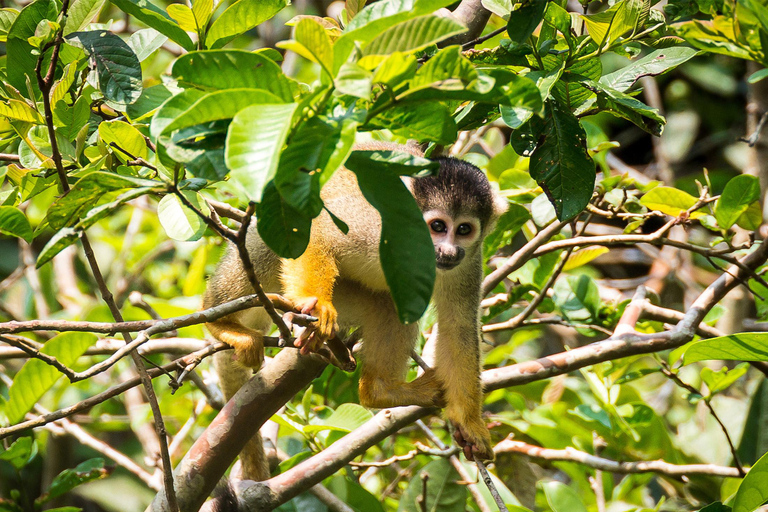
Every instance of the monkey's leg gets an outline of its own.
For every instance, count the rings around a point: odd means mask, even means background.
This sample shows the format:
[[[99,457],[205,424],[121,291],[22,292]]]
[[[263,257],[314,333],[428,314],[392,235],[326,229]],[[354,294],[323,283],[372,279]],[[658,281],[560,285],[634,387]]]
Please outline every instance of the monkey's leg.
[[[253,374],[252,369],[247,368],[233,360],[231,352],[225,351],[214,354],[213,359],[214,367],[219,377],[221,389],[227,402]],[[239,455],[242,468],[242,478],[258,481],[266,480],[270,477],[269,465],[264,451],[262,437],[257,430],[247,443]]]
[[[337,312],[332,303],[334,284],[339,273],[334,256],[324,249],[324,245],[313,239],[302,256],[294,260],[289,259],[283,260],[282,282],[285,296],[291,300],[304,314],[310,314],[318,318],[313,329],[308,331],[294,342],[295,346],[301,348],[302,355],[317,350],[326,340],[334,335],[337,328]]]
[[[443,382],[447,405],[445,411],[447,417],[456,427],[456,440],[463,449],[467,458],[494,459],[490,435],[482,416],[483,394],[480,373],[480,326],[478,317],[479,305],[479,285],[481,277],[481,271],[478,263],[476,283],[465,281],[444,284],[435,294],[438,316],[438,333],[436,347],[436,369],[438,378]]]
[[[236,315],[230,315],[216,321],[206,324],[207,330],[217,339],[231,346],[235,349],[235,354],[238,362],[244,366],[254,368],[261,368],[264,358],[263,333],[245,326],[232,317]]]
[[[372,307],[362,320],[363,340],[360,356],[362,361],[362,371],[359,390],[361,404],[368,407],[381,408],[409,405],[417,405],[427,407],[439,407],[443,405],[441,384],[434,370],[429,370],[411,382],[405,382],[410,355],[418,336],[418,324],[402,325],[399,321],[390,299],[386,296],[386,301],[382,300],[378,301],[377,307]]]

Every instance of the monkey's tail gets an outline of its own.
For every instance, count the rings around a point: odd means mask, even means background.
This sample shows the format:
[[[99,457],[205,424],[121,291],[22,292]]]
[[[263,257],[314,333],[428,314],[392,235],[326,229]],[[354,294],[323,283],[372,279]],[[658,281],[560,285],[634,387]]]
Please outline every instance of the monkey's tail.
[[[232,484],[229,479],[223,479],[218,485],[214,491],[212,498],[203,508],[206,512],[246,512],[239,500]]]

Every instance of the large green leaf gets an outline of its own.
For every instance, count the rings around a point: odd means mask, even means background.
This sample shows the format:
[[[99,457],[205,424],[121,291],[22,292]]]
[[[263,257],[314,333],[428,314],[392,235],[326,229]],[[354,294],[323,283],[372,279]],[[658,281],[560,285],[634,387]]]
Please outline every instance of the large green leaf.
[[[111,0],[117,7],[158,31],[167,36],[188,51],[195,49],[195,45],[185,31],[162,10],[147,0]]]
[[[56,133],[71,141],[75,139],[82,128],[89,122],[91,113],[89,99],[85,96],[80,96],[73,105],[68,105],[63,101],[59,101],[54,107],[53,111],[54,123],[57,129]]]
[[[78,486],[88,482],[107,477],[112,472],[105,468],[105,461],[100,458],[95,458],[83,462],[79,464],[73,469],[67,469],[58,474],[51,483],[48,491],[35,500],[38,505],[49,501],[63,495]]]
[[[17,423],[54,384],[63,375],[53,367],[38,359],[29,359],[17,374],[9,391],[9,398],[5,408],[9,423]],[[94,334],[79,332],[66,332],[58,335],[47,341],[41,350],[42,353],[56,358],[63,365],[70,367],[98,339]]]
[[[73,0],[68,8],[66,21],[63,32],[65,36],[73,32],[79,31],[85,28],[98,13],[106,0]]]
[[[535,30],[543,18],[547,5],[547,0],[530,0],[519,3],[520,7],[510,13],[507,25],[507,32],[511,40],[519,44],[525,43]]]
[[[326,182],[330,177],[343,163],[352,149],[359,120],[352,117],[330,118],[323,116],[316,116],[303,123],[280,156],[279,164],[275,178],[275,184],[284,200],[294,208],[313,218],[321,212],[323,204],[319,196],[320,185]]]
[[[241,50],[210,50],[201,52],[191,52],[180,57],[175,61],[171,73],[181,84],[189,84],[199,88],[216,90],[241,88],[262,89],[269,91],[286,102],[292,102],[297,88],[295,82],[285,76],[279,66],[266,56]]]
[[[547,503],[553,512],[587,512],[587,509],[576,492],[568,486],[560,482],[554,481],[542,483],[542,487]]]
[[[274,184],[271,180],[264,188],[263,195],[257,212],[258,216],[257,228],[259,234],[265,243],[279,256],[285,258],[298,258],[305,250],[309,242],[312,218],[293,208],[281,197]]]
[[[386,30],[375,38],[363,48],[363,55],[389,55],[398,51],[405,52],[418,50],[452,36],[466,31],[466,27],[451,18],[441,17],[433,15],[428,15],[411,19]]]
[[[15,207],[9,206],[0,206],[0,233],[21,238],[31,244],[33,233],[30,224],[28,220],[22,211]]]
[[[370,127],[388,129],[400,136],[421,141],[431,141],[445,145],[453,143],[458,135],[456,124],[448,108],[439,103],[432,103],[422,102],[397,105],[382,112],[368,122]]]
[[[241,110],[233,119],[228,131],[225,154],[227,166],[230,170],[231,180],[237,184],[250,200],[260,201],[265,184],[272,179],[276,171],[280,153],[291,125],[292,116],[297,106],[296,102],[288,104],[274,104],[254,105]]]
[[[570,320],[580,322],[586,322],[596,318],[600,304],[599,290],[594,280],[586,274],[580,275],[568,275],[557,280],[554,289],[553,301],[564,317]]]
[[[467,491],[466,486],[459,483],[461,477],[446,458],[431,461],[425,466],[410,480],[408,487],[399,501],[398,512],[420,512],[424,510],[417,499],[422,498],[430,511],[451,512],[462,512],[466,509]],[[426,496],[423,491],[426,482]]]
[[[257,104],[278,104],[283,103],[280,98],[262,89],[225,89],[206,94],[191,105],[163,129],[162,135],[167,135],[177,130],[213,121],[234,118],[236,114],[247,107]]]
[[[660,136],[666,120],[653,108],[633,97],[591,80],[585,80],[580,83],[597,94],[596,101],[597,107],[629,121],[650,134],[656,136]]]
[[[34,48],[27,40],[34,35],[39,22],[45,19],[56,20],[58,15],[56,3],[52,0],[36,0],[23,8],[14,21],[8,33],[6,47],[7,60],[6,65],[7,79],[9,83],[23,94],[27,94],[26,80],[28,76],[32,84],[37,84],[34,71],[37,59],[33,52]]]
[[[741,215],[745,213],[751,204],[760,199],[760,185],[757,177],[748,175],[739,175],[730,180],[726,185],[715,207],[715,216],[720,227],[727,230],[737,222]]]
[[[698,54],[698,50],[681,46],[654,51],[643,57],[614,72],[604,75],[599,79],[599,83],[622,92],[627,90],[640,78],[646,76],[657,76],[689,60]]]
[[[742,333],[712,338],[695,342],[690,345],[685,352],[684,359],[685,364],[690,364],[694,362],[706,360],[768,361],[768,333],[761,333]]]
[[[397,173],[390,170],[386,162],[372,159],[365,152],[353,152],[345,165],[356,174],[360,188],[367,201],[379,211],[382,221],[382,228],[379,249],[383,271],[401,322],[410,323],[417,321],[427,308],[432,294],[436,272],[433,243],[421,211]]]
[[[75,32],[69,35],[70,40],[78,41],[96,64],[96,69],[100,90],[107,100],[117,103],[126,105],[135,102],[142,94],[142,73],[139,59],[128,44],[116,35],[107,31],[99,30],[87,32]]]
[[[159,202],[157,212],[159,221],[170,238],[180,241],[195,241],[201,238],[207,226],[200,216],[193,210],[187,207],[176,194],[167,194]],[[206,202],[199,193],[191,190],[182,190],[182,194],[196,209],[205,215],[210,215],[210,210]]]
[[[734,498],[732,508],[733,512],[752,512],[768,500],[768,454],[765,454],[752,466],[746,476],[742,481]]]
[[[206,36],[206,46],[214,49],[222,47],[231,40],[274,16],[278,12],[288,3],[284,0],[237,0],[224,11],[212,24]]]
[[[155,113],[150,124],[150,134],[151,138],[157,141],[158,137],[164,132],[165,128],[207,93],[196,89],[186,89],[180,93],[166,100]]]
[[[116,154],[121,161],[126,162],[127,160],[140,158],[144,159],[148,157],[149,152],[143,136],[139,130],[132,125],[123,121],[116,120],[100,123],[98,130],[100,139]]]
[[[668,215],[678,216],[696,204],[696,198],[681,190],[671,187],[660,186],[651,190],[642,197],[640,201],[643,205],[650,209],[662,212]]]
[[[573,218],[586,208],[592,196],[596,175],[594,162],[589,155],[586,148],[586,134],[576,118],[555,100],[550,100],[546,105],[546,117],[540,140],[531,156],[529,172],[546,193],[555,208],[558,218],[562,220]]]

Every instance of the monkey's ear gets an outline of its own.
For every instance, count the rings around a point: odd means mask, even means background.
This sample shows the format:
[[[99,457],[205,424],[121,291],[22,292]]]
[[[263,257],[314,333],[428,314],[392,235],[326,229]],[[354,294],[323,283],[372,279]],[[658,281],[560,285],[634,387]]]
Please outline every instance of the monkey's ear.
[[[493,197],[493,215],[496,219],[508,210],[509,204],[508,200],[500,194],[498,192],[494,192]]]

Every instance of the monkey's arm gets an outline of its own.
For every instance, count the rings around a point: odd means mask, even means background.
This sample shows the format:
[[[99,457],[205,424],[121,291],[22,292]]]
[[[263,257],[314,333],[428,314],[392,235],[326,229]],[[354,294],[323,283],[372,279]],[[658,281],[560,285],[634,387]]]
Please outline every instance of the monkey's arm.
[[[472,456],[482,459],[494,459],[490,436],[482,416],[483,394],[480,373],[480,348],[481,334],[479,320],[480,285],[482,275],[480,257],[473,266],[477,268],[458,282],[452,283],[448,282],[435,295],[438,318],[438,337],[436,347],[436,368],[438,376],[443,383],[447,405],[445,411],[447,417],[456,427],[456,441],[464,448],[464,452],[468,459]]]
[[[316,239],[311,241],[305,252],[295,260],[287,259],[282,262],[282,279],[285,296],[292,301],[303,314],[310,314],[318,318],[313,331],[308,331],[294,341],[295,346],[300,347],[303,354],[319,349],[324,342],[335,334],[336,329],[337,313],[332,303],[334,285],[339,272],[336,260],[327,243],[318,243]]]

